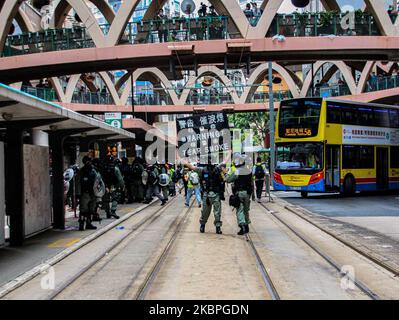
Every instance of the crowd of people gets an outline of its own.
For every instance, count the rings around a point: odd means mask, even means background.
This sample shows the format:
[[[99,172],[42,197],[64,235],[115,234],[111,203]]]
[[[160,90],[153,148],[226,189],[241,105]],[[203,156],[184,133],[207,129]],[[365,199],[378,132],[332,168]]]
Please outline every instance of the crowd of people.
[[[102,220],[100,212],[104,209],[107,219],[120,219],[116,212],[119,204],[138,202],[150,203],[154,196],[160,199],[162,207],[167,202],[170,196],[176,196],[176,191],[177,175],[174,166],[170,164],[161,164],[147,165],[143,159],[136,157],[130,164],[128,158],[116,159],[112,156],[108,156],[103,160],[86,156],[82,158],[83,167],[78,170],[74,178],[76,179],[76,195],[79,200],[79,230],[92,229],[96,229],[92,222]],[[70,193],[66,190],[67,199]]]
[[[165,14],[163,9],[159,9],[155,18],[155,25],[158,35],[158,41],[163,42],[185,40],[194,40],[192,37],[196,40],[213,39],[219,39],[223,38],[224,25],[217,21],[210,22],[203,21],[198,25],[191,25],[188,29],[190,30],[180,30],[179,24],[177,24],[173,21],[167,21],[171,19]],[[198,18],[213,17],[217,17],[218,15],[213,5],[209,7],[202,2],[198,11]],[[178,34],[183,32],[183,36]]]
[[[150,204],[154,197],[159,198],[161,206],[165,205],[169,198],[184,193],[185,206],[189,207],[191,199],[194,195],[196,205],[201,208],[200,229],[201,234],[205,232],[205,227],[213,208],[214,220],[217,234],[222,234],[222,208],[221,201],[225,201],[226,184],[232,184],[232,195],[229,199],[229,204],[237,209],[237,223],[240,229],[238,234],[242,235],[249,232],[249,211],[251,199],[261,201],[267,170],[259,157],[254,166],[245,155],[235,155],[231,165],[221,164],[194,165],[188,162],[183,162],[177,166],[169,163],[148,165],[142,158],[136,156],[130,164],[128,158],[116,159],[112,156],[108,156],[103,160],[86,156],[82,159],[83,167],[79,169],[75,168],[76,194],[79,201],[79,231],[98,228],[92,223],[102,221],[101,210],[105,211],[106,219],[119,219],[117,212],[118,204],[132,203],[136,202]],[[70,194],[65,190],[66,198]]]
[[[250,2],[248,3],[247,3],[243,12],[249,21],[252,26],[256,26],[257,23],[263,13],[263,9],[259,8],[257,3],[255,2]]]

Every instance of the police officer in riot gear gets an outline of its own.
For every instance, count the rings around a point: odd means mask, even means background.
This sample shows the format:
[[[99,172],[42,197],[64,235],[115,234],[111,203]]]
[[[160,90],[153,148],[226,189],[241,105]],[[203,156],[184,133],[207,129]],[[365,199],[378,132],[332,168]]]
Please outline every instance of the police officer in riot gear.
[[[99,209],[102,205],[102,201],[103,197],[101,196],[96,196],[95,198],[95,202],[93,216],[92,220],[94,221],[98,221],[98,222],[102,221],[102,220],[99,214]],[[101,160],[99,158],[95,158],[92,160],[92,164],[98,175],[100,175],[100,178],[103,179],[102,177],[103,167]]]
[[[149,165],[146,171],[148,176],[147,179],[147,184],[146,199],[144,203],[148,204],[152,201],[152,196],[154,195],[159,198],[160,201],[161,199],[161,205],[163,206],[166,202],[166,201],[160,192],[159,179],[159,171],[156,165]]]
[[[166,201],[168,201],[169,193],[169,186],[170,178],[168,172],[168,168],[167,164],[163,164],[159,166],[159,177],[158,181],[163,198]]]
[[[200,232],[203,233],[205,232],[205,226],[207,222],[213,206],[214,220],[214,224],[216,228],[216,234],[222,234],[221,225],[222,227],[221,214],[221,195],[223,191],[222,186],[224,181],[223,178],[223,172],[222,167],[218,165],[212,164],[212,160],[209,156],[208,163],[203,167],[195,167],[188,163],[184,163],[188,168],[198,173],[200,177],[201,188],[202,192],[202,206],[200,222]]]
[[[234,166],[226,176],[225,179],[227,183],[233,183],[233,194],[237,199],[238,205],[236,213],[237,217],[237,222],[240,229],[237,235],[243,235],[249,232],[249,224],[251,223],[249,215],[251,196],[253,192],[252,164],[251,159],[245,155],[236,154],[233,159]]]
[[[142,176],[144,171],[143,160],[140,158],[135,158],[131,166],[131,192],[130,190],[133,200],[133,201],[140,202],[144,201],[144,186],[142,180]]]
[[[123,190],[124,188],[124,181],[121,173],[119,167],[115,163],[113,156],[108,156],[105,164],[103,170],[103,178],[106,188],[106,192],[103,198],[103,208],[105,209],[108,219],[112,217],[119,220],[119,217],[116,213],[119,197],[120,195],[118,191],[119,188]]]
[[[92,159],[86,155],[82,160],[84,165],[79,173],[80,201],[79,224],[79,230],[82,231],[86,229],[98,229],[92,223],[91,217],[94,212],[95,202],[94,189],[94,185],[97,173],[92,165]]]

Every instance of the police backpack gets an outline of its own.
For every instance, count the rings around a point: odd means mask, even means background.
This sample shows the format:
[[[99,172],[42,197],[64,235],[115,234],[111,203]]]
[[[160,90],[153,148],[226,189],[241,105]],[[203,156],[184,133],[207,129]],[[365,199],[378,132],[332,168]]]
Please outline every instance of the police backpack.
[[[132,167],[132,176],[135,180],[139,180],[142,176],[143,172],[141,168],[140,169],[140,165],[136,163]]]
[[[157,181],[157,176],[154,170],[150,170],[149,172],[148,170],[148,174],[147,183],[150,185],[154,185]]]
[[[107,185],[109,186],[118,184],[118,180],[115,171],[115,164],[111,163],[108,163],[105,167],[103,171],[103,177],[106,184]]]

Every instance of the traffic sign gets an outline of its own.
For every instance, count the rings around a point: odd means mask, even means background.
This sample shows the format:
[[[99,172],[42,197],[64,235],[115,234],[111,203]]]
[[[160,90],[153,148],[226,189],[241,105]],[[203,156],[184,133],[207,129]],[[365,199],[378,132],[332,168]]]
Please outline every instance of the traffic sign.
[[[122,114],[120,113],[105,113],[105,122],[110,125],[117,128],[122,128]]]

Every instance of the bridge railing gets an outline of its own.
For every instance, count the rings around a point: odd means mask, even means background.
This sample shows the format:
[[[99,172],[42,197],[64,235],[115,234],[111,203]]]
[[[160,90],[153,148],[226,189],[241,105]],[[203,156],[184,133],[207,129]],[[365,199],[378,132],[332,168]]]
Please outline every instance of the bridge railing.
[[[5,56],[10,56],[27,54],[44,52],[66,50],[84,48],[94,47],[95,45],[85,27],[75,26],[71,28],[57,29],[49,29],[42,31],[28,33],[24,33],[16,35],[8,36],[6,40],[2,55]]]
[[[172,105],[174,104],[169,93],[174,91],[179,97],[185,88],[190,90],[184,105],[204,105],[235,104],[231,94],[234,92],[239,96],[250,86],[242,85],[237,86],[214,87],[206,88],[201,87],[183,88],[145,88],[135,89],[134,100],[134,105]],[[107,91],[97,92],[93,92],[82,90],[76,90],[73,94],[71,102],[74,103],[100,105],[98,104],[111,105],[115,103],[111,95]],[[311,97],[334,97],[351,95],[349,88],[346,84],[329,84],[331,85],[315,87],[314,90],[310,89],[306,96]],[[393,75],[378,79],[372,78],[366,83],[365,92],[371,92],[390,89],[399,87],[399,75]],[[50,88],[22,86],[21,90],[30,94],[49,101],[57,101],[58,97],[54,89]],[[268,90],[259,90],[266,85],[260,84],[251,86],[251,93],[245,103],[266,103],[269,99],[269,94]],[[274,101],[280,101],[293,98],[292,93],[287,90],[275,90],[273,94]],[[128,106],[132,104],[132,96],[130,95],[127,102]]]
[[[380,35],[377,25],[374,18],[371,14],[358,12],[354,13],[354,20],[351,21],[347,13],[339,13],[328,11],[327,12],[311,13],[278,14],[274,19],[272,25],[267,34],[270,37],[279,34],[288,37],[319,36],[326,36],[330,35],[339,36],[373,36]]]
[[[130,43],[148,43],[178,41],[200,40],[227,39],[227,30],[228,18],[224,16],[208,16],[210,17],[188,18],[178,18],[159,20],[152,20],[137,22],[129,22],[120,40],[119,44]],[[55,29],[49,29],[41,31],[7,36],[2,56],[10,56],[44,52],[96,47],[89,33],[85,27],[79,26],[75,26],[71,28]],[[104,34],[108,34],[110,26],[109,24],[104,24],[99,26]]]
[[[379,77],[374,77],[372,76],[370,80],[368,82],[365,89],[366,92],[370,92],[384,90],[395,88],[399,86],[399,77],[396,73],[391,76],[378,78]]]
[[[37,97],[44,100],[49,101],[57,101],[58,99],[57,95],[54,89],[51,88],[39,87],[22,86],[20,90],[29,94]]]
[[[229,34],[227,28],[229,21],[228,16],[209,16],[193,18],[176,18],[160,20],[151,20],[128,23],[119,42],[121,44],[149,43],[179,41],[225,39],[238,37],[234,34]],[[353,26],[350,22],[346,22],[346,13],[322,12],[320,13],[309,13],[279,14],[275,16],[271,27],[266,36],[270,37],[279,34],[289,37],[314,36],[348,36],[373,36],[380,35],[375,19],[371,14],[356,12]],[[95,47],[95,45],[87,29],[79,25],[70,28],[58,29],[49,29],[41,31],[7,36],[2,56],[10,56],[43,52],[64,50]],[[99,26],[104,34],[108,34],[110,27],[108,23]],[[257,21],[250,20],[251,25],[256,25]]]

